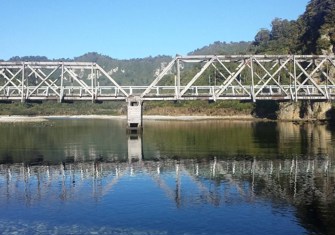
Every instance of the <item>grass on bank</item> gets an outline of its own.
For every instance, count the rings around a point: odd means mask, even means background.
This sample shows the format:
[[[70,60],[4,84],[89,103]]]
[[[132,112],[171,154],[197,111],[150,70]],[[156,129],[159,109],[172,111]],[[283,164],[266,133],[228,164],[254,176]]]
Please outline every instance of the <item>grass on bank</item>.
[[[118,115],[126,115],[127,104],[123,101],[108,101],[100,103],[93,103],[89,101],[79,101],[71,103],[61,103],[54,101],[45,101],[43,102],[39,102],[31,103],[33,102],[24,103],[18,102],[0,103],[0,115],[26,115],[30,116],[43,115]],[[153,115],[217,115],[250,114],[254,108],[254,104],[253,103],[234,101],[224,101],[210,102],[197,100],[199,101],[184,101],[180,102],[162,101],[152,101],[144,102],[144,114]]]
[[[211,102],[198,100],[196,101],[183,101],[179,102],[163,101],[158,101],[148,102],[144,103],[144,113],[147,114],[155,115],[159,114],[164,115],[214,115],[236,115],[240,114],[242,115],[251,114],[254,108],[254,104],[250,102],[230,101],[221,101]]]
[[[88,101],[84,101],[69,103],[59,103],[55,101],[46,101],[39,103],[23,103],[19,102],[5,103],[0,103],[0,115],[26,115],[30,116],[43,115],[94,115],[92,114],[101,115],[119,115],[125,112],[125,106],[124,102],[115,102],[93,103]]]

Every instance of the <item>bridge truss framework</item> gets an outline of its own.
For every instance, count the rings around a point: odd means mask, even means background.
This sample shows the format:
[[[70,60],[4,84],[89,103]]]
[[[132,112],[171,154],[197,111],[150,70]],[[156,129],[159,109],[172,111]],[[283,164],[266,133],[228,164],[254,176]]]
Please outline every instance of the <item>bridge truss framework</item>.
[[[0,100],[55,100],[61,101],[72,100],[89,100],[93,101],[126,100],[130,97],[137,96],[141,101],[152,100],[245,100],[249,101],[264,100],[318,100],[323,101],[335,99],[335,56],[299,55],[233,55],[229,56],[209,55],[197,56],[176,56],[149,85],[137,86],[127,86],[117,83],[109,73],[96,63],[76,62],[0,62]]]

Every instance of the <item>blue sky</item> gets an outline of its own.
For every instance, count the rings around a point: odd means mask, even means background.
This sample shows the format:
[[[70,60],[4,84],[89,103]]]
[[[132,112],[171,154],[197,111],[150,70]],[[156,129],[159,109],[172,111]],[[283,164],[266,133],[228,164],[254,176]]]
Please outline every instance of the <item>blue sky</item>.
[[[0,42],[0,59],[8,59],[13,56],[37,55],[46,56],[50,58],[71,58],[93,51],[119,59],[140,58],[149,56],[185,54],[196,49],[217,41],[251,41],[260,28],[270,28],[271,22],[275,17],[292,20],[303,13],[309,0],[89,0],[0,0],[1,17],[0,24],[1,31]]]

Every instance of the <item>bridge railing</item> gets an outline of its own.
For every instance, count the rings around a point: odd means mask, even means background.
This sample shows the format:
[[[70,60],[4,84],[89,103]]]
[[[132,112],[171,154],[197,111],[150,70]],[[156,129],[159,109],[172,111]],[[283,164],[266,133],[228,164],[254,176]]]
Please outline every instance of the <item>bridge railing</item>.
[[[261,86],[258,85],[253,88],[249,85],[241,87],[239,86],[228,86],[223,94],[217,100],[233,99],[248,100],[252,99],[252,89],[260,91],[256,99],[274,99],[291,100],[293,95],[297,95],[297,99],[315,99],[324,100],[335,97],[335,85],[320,85],[318,90],[314,85],[303,85],[296,94],[295,87],[288,85],[279,86],[275,85]],[[48,86],[31,86],[23,88],[23,91],[27,100],[58,100],[61,98],[65,100],[114,100],[125,100],[126,98],[117,86],[102,86],[86,89],[80,86],[65,86],[61,88],[56,88],[52,89]],[[188,100],[201,99],[214,100],[216,92],[220,91],[220,87],[216,86],[193,86],[189,87],[183,96],[178,98],[177,90],[175,86],[154,86],[151,91],[142,100]],[[9,86],[0,91],[0,99],[5,100],[20,100],[22,97],[21,91],[14,87]],[[130,95],[140,96],[148,86],[122,86],[120,87]],[[319,89],[328,94],[328,98],[320,93]],[[60,90],[62,90],[64,96],[60,97]],[[181,90],[185,88],[185,86],[180,86]]]

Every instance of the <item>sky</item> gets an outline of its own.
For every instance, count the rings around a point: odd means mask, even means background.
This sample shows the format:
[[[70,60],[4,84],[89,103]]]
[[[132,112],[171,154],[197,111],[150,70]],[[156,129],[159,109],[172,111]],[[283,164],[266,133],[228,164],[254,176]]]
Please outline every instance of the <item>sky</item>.
[[[166,55],[175,56],[176,54],[185,55],[194,50],[210,44],[216,41],[234,42],[243,41],[252,41],[257,32],[262,28],[270,28],[272,19],[277,18],[295,20],[303,13],[309,0],[0,0],[0,30],[0,59],[8,59],[14,56],[28,56],[33,55],[46,56],[51,59],[64,58],[71,58],[82,55],[88,52],[95,52],[119,59],[142,58],[149,56]]]

